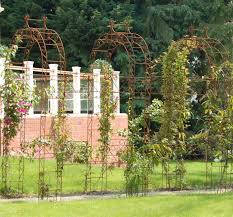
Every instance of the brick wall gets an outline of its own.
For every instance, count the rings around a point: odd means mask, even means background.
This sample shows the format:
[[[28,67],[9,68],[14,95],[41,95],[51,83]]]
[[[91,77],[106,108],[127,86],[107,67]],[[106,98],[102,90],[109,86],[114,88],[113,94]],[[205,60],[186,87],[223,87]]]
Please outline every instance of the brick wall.
[[[65,126],[69,136],[72,140],[79,141],[92,141],[93,150],[97,149],[99,145],[98,138],[99,140],[99,124],[97,115],[92,115],[83,114],[79,115],[70,115],[67,117]],[[121,163],[117,155],[118,152],[126,147],[127,144],[126,139],[118,135],[118,130],[128,129],[128,116],[125,114],[116,114],[112,124],[113,132],[111,141],[111,145],[108,157],[108,162],[114,164],[119,164]],[[34,115],[25,119],[25,142],[28,143],[40,137],[41,127],[41,115]],[[10,149],[11,153],[17,154],[20,150],[20,141],[24,135],[23,131],[19,130],[18,134],[15,138],[11,143]],[[47,115],[46,118],[44,131],[46,136],[49,137],[51,134],[51,126],[53,118],[49,115]],[[47,150],[46,158],[54,157],[51,150]],[[93,156],[92,163],[99,163],[99,160]]]

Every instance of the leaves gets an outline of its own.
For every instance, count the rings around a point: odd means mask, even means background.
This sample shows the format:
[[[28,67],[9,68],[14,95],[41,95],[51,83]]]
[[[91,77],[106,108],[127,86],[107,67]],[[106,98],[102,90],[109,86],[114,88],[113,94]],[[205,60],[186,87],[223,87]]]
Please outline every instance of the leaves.
[[[116,107],[116,103],[113,99],[112,92],[113,94],[113,70],[112,66],[108,62],[104,60],[98,59],[93,63],[91,67],[92,69],[97,68],[101,69],[101,73],[103,74],[103,78],[101,84],[101,104],[100,106],[101,114],[99,117],[99,125],[100,137],[99,142],[100,140],[100,145],[99,150],[101,159],[104,163],[107,159],[107,154],[109,150],[110,143],[112,130],[112,121],[114,118],[114,112]]]
[[[198,141],[205,144],[207,148],[211,150],[209,157],[211,159],[217,158],[219,160],[229,160],[231,157],[229,152],[232,148],[233,141],[232,137],[233,129],[232,123],[233,117],[233,96],[232,87],[233,71],[233,67],[231,63],[227,62],[221,65],[217,71],[217,77],[216,81],[218,84],[215,89],[211,89],[209,90],[205,101],[203,105],[205,109],[205,127],[203,132],[201,132],[194,137],[193,138]]]
[[[6,147],[4,151],[7,153],[8,149],[9,142],[16,136],[19,126],[23,116],[27,114],[29,109],[35,101],[33,94],[29,90],[29,86],[25,82],[19,75],[19,74],[9,69],[8,67],[11,63],[11,59],[15,54],[17,50],[17,45],[12,45],[10,48],[0,45],[0,57],[5,58],[4,70],[2,75],[4,78],[5,83],[0,87],[0,94],[4,104],[3,135],[4,142]]]

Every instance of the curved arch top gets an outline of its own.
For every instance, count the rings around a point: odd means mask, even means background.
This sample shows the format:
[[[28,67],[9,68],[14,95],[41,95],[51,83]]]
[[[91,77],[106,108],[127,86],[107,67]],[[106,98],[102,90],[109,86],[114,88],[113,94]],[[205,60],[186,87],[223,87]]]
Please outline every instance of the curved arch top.
[[[225,60],[229,59],[229,54],[227,50],[222,43],[218,40],[213,38],[205,37],[189,36],[185,36],[187,37],[182,38],[179,42],[186,46],[203,50],[205,52],[208,59],[210,65],[214,65],[217,64],[218,60],[218,58],[222,61],[227,61]]]
[[[26,15],[25,20],[25,27],[18,30],[16,32],[13,37],[13,43],[12,41],[13,45],[19,37],[20,40],[19,45],[19,51],[20,49],[23,56],[23,61],[18,62],[22,65],[24,60],[29,60],[31,52],[31,50],[34,46],[38,47],[40,52],[41,66],[43,68],[48,68],[48,64],[54,63],[58,64],[60,70],[65,70],[66,68],[66,63],[65,52],[64,48],[63,43],[59,35],[55,30],[49,29],[47,28],[46,23],[47,18],[45,17],[41,20],[30,19],[30,17]],[[41,21],[43,22],[43,26],[42,28],[38,28],[32,27],[29,25],[29,21],[39,22]],[[57,51],[57,55],[50,58],[48,54],[49,49],[54,49],[54,47]]]
[[[117,48],[119,47],[123,47],[129,59],[130,63],[133,67],[134,69],[135,65],[144,65],[146,70],[147,70],[151,62],[150,52],[149,51],[148,46],[143,37],[138,34],[134,33],[131,32],[127,24],[124,24],[125,31],[119,32],[114,29],[115,25],[113,21],[110,21],[110,26],[109,24],[110,32],[106,33],[97,39],[94,44],[93,48],[91,52],[91,56],[94,60],[98,54],[103,54],[105,55],[107,59],[111,60],[112,56]]]

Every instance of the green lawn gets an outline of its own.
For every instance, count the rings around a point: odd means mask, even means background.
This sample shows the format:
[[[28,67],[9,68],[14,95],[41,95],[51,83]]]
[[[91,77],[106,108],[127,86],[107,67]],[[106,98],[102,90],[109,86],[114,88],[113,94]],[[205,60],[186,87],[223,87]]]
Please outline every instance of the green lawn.
[[[83,192],[84,188],[84,184],[86,167],[85,165],[76,164],[76,165],[64,165],[63,182],[63,193],[79,193]],[[190,162],[185,162],[187,173],[185,177],[186,188],[197,189],[204,189],[206,181],[206,164],[203,162]],[[25,160],[25,165],[24,186],[24,190],[25,194],[37,194],[38,188],[38,160],[31,161],[29,160]],[[114,168],[109,171],[108,178],[108,191],[124,191],[125,189],[124,168]],[[162,181],[161,170],[161,166],[158,166],[154,171],[149,180],[150,182],[149,189],[158,189],[165,188],[165,182]],[[55,160],[47,160],[45,164],[46,172],[46,176],[45,182],[54,187],[56,183]],[[15,188],[17,184],[17,172],[18,174],[17,166],[17,162],[14,158],[11,163],[11,168],[12,168],[10,176],[12,181],[11,185]],[[219,181],[219,167],[214,167],[212,172],[213,176],[212,182],[215,183]],[[100,190],[100,184],[99,180],[93,178],[92,186],[92,190],[96,191]],[[93,177],[97,177],[100,176],[100,167],[96,166],[93,166]],[[175,164],[171,164],[171,168],[175,166]],[[208,180],[209,185],[211,180]],[[216,162],[215,165],[219,165]]]
[[[3,217],[67,217],[229,217],[233,216],[232,209],[232,202],[233,194],[224,194],[222,195],[198,195],[162,196],[144,197],[120,199],[112,199],[80,201],[64,202],[56,202],[58,203],[50,202],[4,202],[0,203],[0,216]]]

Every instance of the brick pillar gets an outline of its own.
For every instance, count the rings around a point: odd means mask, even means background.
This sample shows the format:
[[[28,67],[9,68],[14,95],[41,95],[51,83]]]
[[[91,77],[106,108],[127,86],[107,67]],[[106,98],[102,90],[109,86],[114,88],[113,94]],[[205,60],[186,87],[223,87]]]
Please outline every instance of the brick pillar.
[[[73,96],[73,113],[76,114],[80,114],[81,112],[81,106],[80,89],[80,73],[81,67],[74,66],[76,67],[72,67],[73,75],[73,91],[74,89]]]
[[[100,74],[101,70],[99,69],[93,69],[93,83],[94,83],[93,87],[94,109],[94,114],[99,114],[100,112],[100,85],[101,81],[100,83]]]
[[[113,74],[113,98],[116,103],[116,107],[115,112],[119,114],[120,112],[120,81],[119,77],[120,71],[114,71]]]
[[[29,93],[31,99],[33,91],[34,86],[33,73],[33,66],[34,62],[32,61],[24,61],[25,73],[25,79],[27,84],[29,88]],[[34,114],[34,110],[32,106],[29,110],[29,115],[33,115]]]
[[[53,115],[57,115],[58,111],[58,64],[49,64],[50,74],[50,87],[51,91],[50,93],[51,95],[49,100],[50,104],[50,113]]]
[[[0,58],[0,86],[3,86],[5,83],[5,78],[4,80],[5,73],[4,75],[5,69],[5,58]],[[4,117],[4,108],[3,99],[1,99],[0,112],[0,118],[3,119]]]

